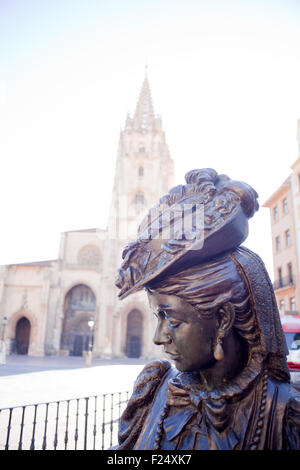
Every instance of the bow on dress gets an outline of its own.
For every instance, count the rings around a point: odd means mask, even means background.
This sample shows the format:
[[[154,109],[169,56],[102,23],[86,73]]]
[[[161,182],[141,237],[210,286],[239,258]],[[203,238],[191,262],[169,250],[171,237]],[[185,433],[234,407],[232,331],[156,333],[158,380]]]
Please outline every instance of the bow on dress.
[[[234,428],[231,404],[240,401],[248,395],[261,375],[261,369],[254,359],[234,382],[225,386],[221,389],[207,390],[202,389],[197,372],[181,373],[169,380],[168,387],[167,404],[170,408],[169,416],[164,419],[164,430],[167,441],[171,441],[177,438],[176,449],[192,448],[197,449],[233,449],[237,447],[243,438],[247,425],[253,404],[253,399],[248,405],[242,404],[239,415],[239,432]],[[242,428],[244,432],[240,433]]]

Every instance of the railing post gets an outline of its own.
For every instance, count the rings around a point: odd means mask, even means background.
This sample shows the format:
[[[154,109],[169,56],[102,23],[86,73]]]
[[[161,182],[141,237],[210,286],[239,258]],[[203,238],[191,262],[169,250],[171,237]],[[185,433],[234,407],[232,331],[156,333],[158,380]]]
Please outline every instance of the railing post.
[[[35,435],[36,421],[37,405],[38,407],[37,403],[34,408],[34,414],[33,429],[32,438],[30,448],[30,450],[34,450],[35,448]]]
[[[84,441],[84,450],[86,450],[87,446],[87,442],[88,424],[88,404],[89,398],[85,398],[86,402],[85,417],[85,424]]]
[[[113,415],[114,399],[114,395],[115,394],[111,393],[111,417],[110,434],[110,446],[112,446],[113,427]]]
[[[67,406],[66,423],[65,435],[64,439],[65,445],[65,450],[67,450],[68,438],[68,431],[69,415],[69,406],[70,400],[68,400],[67,402]]]
[[[49,403],[47,403],[46,406],[45,420],[44,435],[43,439],[42,450],[46,450],[47,442],[47,432],[48,416],[48,411]]]
[[[78,434],[78,425],[79,409],[79,400],[81,399],[77,399],[77,403],[76,416],[76,424],[74,437],[75,443],[75,450],[77,450]]]
[[[104,394],[103,397],[102,418],[102,450],[104,450],[104,445],[105,427],[105,410],[106,398],[106,394]]]
[[[22,440],[23,434],[24,422],[25,412],[26,406],[23,406],[22,413],[22,415],[20,427],[20,434],[19,439],[18,450],[22,450]]]
[[[94,451],[96,447],[96,443],[97,427],[97,398],[99,397],[95,396],[94,399],[95,399],[94,408],[94,419],[93,436],[93,449]]]
[[[59,412],[59,408],[60,402],[56,402],[57,404],[57,409],[56,422],[56,426],[54,440],[54,449],[55,451],[58,444],[58,428]]]
[[[5,448],[5,450],[8,450],[9,448],[9,442],[11,426],[11,422],[12,416],[13,408],[10,408],[9,419],[7,431],[7,438]]]

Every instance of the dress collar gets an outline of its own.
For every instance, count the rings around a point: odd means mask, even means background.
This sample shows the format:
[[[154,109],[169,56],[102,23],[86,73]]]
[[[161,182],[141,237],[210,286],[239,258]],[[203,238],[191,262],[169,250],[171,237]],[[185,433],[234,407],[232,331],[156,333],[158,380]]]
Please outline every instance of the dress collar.
[[[209,391],[202,389],[198,374],[193,372],[188,372],[180,373],[168,381],[168,389],[167,404],[170,408],[175,407],[177,411],[169,416],[166,420],[165,425],[165,430],[175,428],[172,432],[178,435],[179,428],[181,428],[194,416],[199,412],[202,417],[201,420],[204,425],[205,422],[207,427],[212,425],[217,432],[223,432],[228,426],[231,421],[232,414],[231,403],[235,403],[241,400],[249,394],[261,376],[263,371],[261,360],[257,357],[253,357],[248,364],[233,382],[218,389],[214,389]],[[178,427],[178,421],[175,417],[178,412],[181,413],[183,408],[187,409],[186,413],[181,417],[182,425]]]
[[[182,401],[182,405],[187,404],[187,398],[195,406],[198,408],[203,401],[208,402],[215,402],[219,401],[228,403],[237,401],[247,395],[262,372],[262,364],[258,357],[254,356],[240,374],[231,382],[218,389],[206,390],[202,387],[196,372],[181,372],[173,378],[169,380],[168,393],[168,404],[172,406],[179,406]]]

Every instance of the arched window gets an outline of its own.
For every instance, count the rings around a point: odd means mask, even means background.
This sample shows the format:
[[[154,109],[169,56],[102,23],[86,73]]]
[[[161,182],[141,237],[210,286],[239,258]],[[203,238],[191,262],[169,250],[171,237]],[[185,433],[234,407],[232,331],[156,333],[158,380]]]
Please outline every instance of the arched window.
[[[95,296],[91,289],[85,285],[81,284],[72,288],[67,294],[65,300],[65,311],[69,316],[74,317],[75,311],[82,310],[88,311],[95,310],[95,306],[96,302]]]
[[[133,198],[131,204],[135,214],[137,215],[142,213],[145,209],[147,207],[146,202],[146,200],[144,194],[141,192],[137,192]]]
[[[289,228],[285,233],[286,246],[290,246],[291,244],[291,236]]]
[[[15,342],[15,346],[17,354],[25,355],[29,354],[28,353],[30,338],[30,332],[31,326],[29,321],[26,317],[22,317],[17,323],[16,327]]]
[[[134,308],[129,314],[127,318],[126,341],[126,357],[140,357],[142,350],[142,340],[143,324],[143,320],[142,315],[140,311]]]
[[[296,306],[295,297],[291,297],[293,298],[290,298],[290,309],[291,311],[295,311],[296,310]]]
[[[142,207],[145,203],[145,199],[143,194],[141,193],[137,193],[135,196],[134,200],[134,204],[137,205],[141,205]]]
[[[61,349],[69,352],[70,355],[81,356],[83,351],[92,350],[93,340],[93,329],[95,320],[96,306],[96,299],[94,294],[88,286],[81,284],[73,287],[67,294],[65,298],[64,309],[64,318],[61,339]]]

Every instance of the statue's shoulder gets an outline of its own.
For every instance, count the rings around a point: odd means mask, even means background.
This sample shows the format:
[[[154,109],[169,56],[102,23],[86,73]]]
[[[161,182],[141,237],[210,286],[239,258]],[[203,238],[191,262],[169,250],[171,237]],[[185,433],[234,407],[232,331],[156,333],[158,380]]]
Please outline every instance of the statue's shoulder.
[[[145,365],[145,366],[136,378],[133,389],[133,395],[131,396],[139,397],[143,396],[148,398],[152,397],[158,386],[162,383],[163,379],[167,376],[169,371],[171,370],[171,366],[170,362],[164,359],[158,359],[152,361]]]
[[[155,360],[148,363],[139,374],[134,384],[133,391],[126,408],[123,414],[123,418],[130,419],[137,409],[141,409],[150,404],[159,385],[161,385],[171,369],[171,364],[165,360]]]
[[[134,392],[143,389],[146,385],[151,383],[152,385],[161,383],[161,380],[167,373],[171,368],[171,364],[166,360],[162,359],[158,359],[147,363],[138,376],[135,382],[134,387]]]
[[[171,364],[167,361],[162,359],[149,362],[141,371],[136,380],[133,388],[133,392],[124,411],[120,420],[119,433],[119,446],[115,448],[121,450],[132,449],[141,431],[150,408],[156,393],[160,386],[169,375],[169,373],[172,369]]]

